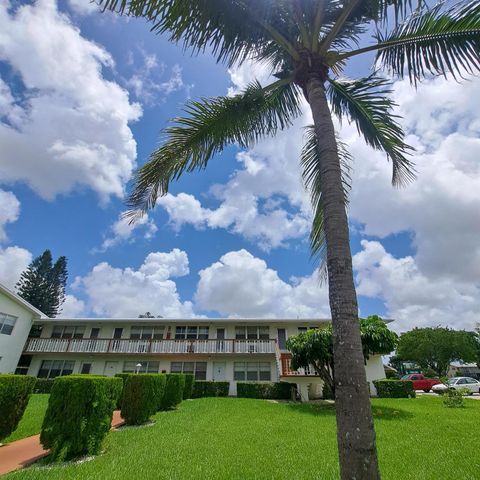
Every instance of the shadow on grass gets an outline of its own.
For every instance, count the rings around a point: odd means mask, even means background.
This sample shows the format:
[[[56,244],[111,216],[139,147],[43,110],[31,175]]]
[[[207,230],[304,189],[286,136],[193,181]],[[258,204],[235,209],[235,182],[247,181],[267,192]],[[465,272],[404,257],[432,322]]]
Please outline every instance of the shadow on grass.
[[[335,416],[335,405],[327,403],[304,404],[300,403],[289,403],[287,407],[298,413],[307,414],[318,416]],[[375,420],[406,420],[415,417],[412,413],[401,409],[381,406],[373,406],[372,409],[373,415]]]

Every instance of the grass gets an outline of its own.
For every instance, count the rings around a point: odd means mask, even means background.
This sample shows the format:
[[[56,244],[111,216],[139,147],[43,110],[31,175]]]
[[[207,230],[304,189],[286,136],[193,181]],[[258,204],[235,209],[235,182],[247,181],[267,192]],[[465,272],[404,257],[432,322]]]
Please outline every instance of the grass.
[[[16,430],[2,442],[6,443],[21,439],[33,435],[40,433],[41,427],[47,406],[49,395],[47,394],[32,394],[24,414]]]
[[[251,399],[211,398],[184,401],[177,411],[156,414],[154,427],[126,428],[108,434],[105,453],[89,462],[59,466],[27,469],[7,475],[5,479],[42,480],[48,476],[48,480],[127,479],[228,479],[285,479],[292,480],[315,479],[329,480],[338,478],[334,409],[330,406],[314,404],[303,405],[271,402]],[[415,399],[374,399],[373,403],[381,469],[383,480],[425,480],[478,479],[480,470],[479,441],[475,426],[480,424],[480,401],[467,400],[465,409],[444,409],[440,398],[426,396]]]

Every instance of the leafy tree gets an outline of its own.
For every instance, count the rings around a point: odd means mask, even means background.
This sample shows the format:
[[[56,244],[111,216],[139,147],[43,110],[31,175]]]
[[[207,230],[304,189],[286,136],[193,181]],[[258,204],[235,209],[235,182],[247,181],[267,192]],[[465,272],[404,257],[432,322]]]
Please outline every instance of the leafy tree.
[[[291,351],[292,355],[291,365],[293,369],[304,368],[312,366],[323,381],[327,384],[330,391],[335,392],[334,371],[335,367],[334,363],[332,326],[319,329],[312,329],[289,338],[287,341],[287,348]],[[382,319],[378,316],[371,316],[364,319],[360,319],[360,326],[362,346],[364,361],[365,363],[371,355],[382,354],[387,354],[393,351],[397,345],[398,337],[396,333],[390,330]]]
[[[346,205],[349,171],[342,167],[349,160],[336,140],[332,116],[354,122],[359,132],[370,146],[385,153],[393,165],[393,184],[400,185],[414,177],[414,168],[408,155],[413,150],[405,143],[403,131],[392,111],[391,84],[378,70],[363,78],[351,80],[340,75],[349,60],[367,52],[375,52],[375,65],[394,78],[407,75],[413,85],[423,78],[451,74],[458,78],[480,70],[480,1],[440,2],[431,8],[426,1],[391,0],[98,0],[104,8],[147,19],[156,33],[166,34],[170,39],[197,53],[207,50],[220,62],[230,67],[252,59],[270,66],[273,82],[265,87],[255,80],[241,94],[192,101],[187,104],[184,116],[177,118],[164,132],[162,145],[152,153],[150,160],[137,171],[133,190],[129,198],[132,220],[154,206],[159,195],[167,194],[170,182],[185,173],[204,169],[212,157],[231,143],[243,148],[290,125],[301,112],[302,97],[307,101],[312,113],[314,125],[308,129],[301,160],[305,183],[311,195],[314,213],[311,235],[311,248],[314,255],[324,261],[328,272],[329,292],[332,317],[336,389],[337,436],[339,451],[341,477],[373,480],[379,478],[373,423],[362,355],[357,302],[353,278]],[[373,32],[373,43],[362,47],[366,32]]]
[[[402,358],[411,360],[416,362],[421,366],[423,370],[432,369],[439,377],[446,376],[451,362],[456,361],[473,362],[477,359],[478,346],[475,333],[462,330],[459,331],[442,327],[436,327],[432,328],[416,328],[401,335],[398,344],[398,355]]]
[[[50,250],[45,250],[41,255],[35,258],[21,275],[20,279],[16,285],[17,293],[32,305],[49,317],[54,317],[59,313],[61,305],[65,302],[65,290],[66,282],[68,277],[66,257],[62,256],[53,264],[52,256]]]

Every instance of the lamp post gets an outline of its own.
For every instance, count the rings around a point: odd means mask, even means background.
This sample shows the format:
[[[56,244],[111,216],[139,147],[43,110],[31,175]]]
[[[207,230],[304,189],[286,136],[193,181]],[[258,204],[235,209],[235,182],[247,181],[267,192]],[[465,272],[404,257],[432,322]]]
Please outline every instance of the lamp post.
[[[140,369],[142,366],[142,364],[141,363],[137,363],[136,366],[136,372],[134,373],[138,374]]]

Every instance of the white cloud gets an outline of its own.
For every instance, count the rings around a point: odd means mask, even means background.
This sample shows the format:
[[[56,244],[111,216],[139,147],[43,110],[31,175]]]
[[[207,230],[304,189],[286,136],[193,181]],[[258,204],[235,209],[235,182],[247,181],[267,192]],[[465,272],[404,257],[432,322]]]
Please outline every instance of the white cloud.
[[[18,219],[20,212],[20,203],[16,196],[12,193],[0,189],[0,242],[4,241],[8,238],[4,229],[6,224],[14,222]]]
[[[401,332],[416,327],[443,325],[459,329],[472,329],[477,325],[480,311],[480,286],[467,281],[461,282],[453,282],[447,277],[428,277],[420,270],[414,257],[393,258],[378,241],[363,241],[362,244],[363,250],[354,256],[354,267],[356,271],[357,293],[368,297],[384,299],[389,314],[395,321],[391,327]]]
[[[0,125],[0,182],[24,181],[43,198],[52,199],[57,195],[85,186],[97,192],[104,202],[110,195],[123,196],[125,183],[129,180],[136,159],[136,145],[128,123],[137,120],[141,114],[141,106],[129,102],[128,92],[102,75],[102,69],[115,66],[112,57],[103,47],[82,37],[78,28],[73,25],[67,16],[57,11],[55,0],[40,0],[32,5],[23,5],[12,11],[9,2],[0,3],[0,61],[8,63],[21,81],[25,89],[18,98],[3,86],[0,90],[4,100],[0,101],[6,119]]]
[[[84,291],[87,299],[87,305],[95,315],[118,318],[123,317],[136,317],[145,311],[149,311],[156,315],[181,318],[194,316],[192,304],[188,301],[182,302],[175,283],[171,278],[183,276],[189,274],[188,258],[186,253],[178,249],[173,249],[170,253],[153,252],[148,255],[138,270],[130,267],[123,268],[116,268],[105,262],[99,263],[85,277],[78,277],[75,281],[73,287]]]
[[[12,246],[4,249],[0,249],[0,282],[7,286],[8,288],[13,289],[20,278],[21,273],[26,269],[32,260],[32,254],[26,249],[16,246]]]
[[[68,294],[65,297],[65,301],[61,308],[61,310],[58,317],[71,318],[75,318],[82,317],[85,312],[85,303],[81,300],[72,295]]]
[[[144,215],[135,222],[134,223],[130,223],[129,219],[123,216],[125,212],[120,213],[118,219],[110,226],[110,235],[103,242],[101,246],[98,250],[102,252],[120,243],[127,241],[133,241],[132,236],[136,230],[142,230],[144,239],[150,239],[156,233],[158,229],[153,220],[150,219],[148,215]]]
[[[88,15],[100,11],[98,4],[93,0],[67,0],[72,9],[77,13],[81,15]]]
[[[309,277],[294,279],[290,283],[283,281],[275,270],[269,268],[264,260],[255,257],[244,249],[226,253],[216,262],[199,272],[200,278],[195,296],[197,305],[206,310],[214,310],[224,315],[233,317],[312,318],[329,318],[327,287],[321,285],[316,273]]]

